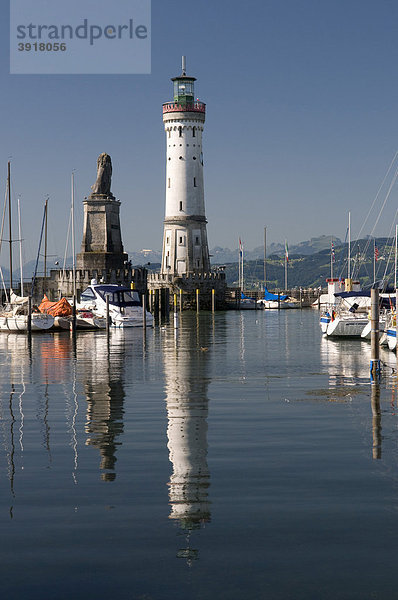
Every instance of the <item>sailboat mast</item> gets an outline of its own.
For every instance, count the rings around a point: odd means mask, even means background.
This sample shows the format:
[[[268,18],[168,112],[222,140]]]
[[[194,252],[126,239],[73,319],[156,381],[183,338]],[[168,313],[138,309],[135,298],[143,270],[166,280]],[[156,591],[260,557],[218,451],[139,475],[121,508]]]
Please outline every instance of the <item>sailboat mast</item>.
[[[287,240],[285,240],[285,251],[284,256],[285,274],[285,290],[287,290],[288,278],[287,274],[288,262],[288,249]]]
[[[349,211],[348,216],[348,279],[350,279],[351,275],[351,268],[350,264],[351,256],[351,215]]]
[[[44,253],[44,276],[46,279],[47,275],[47,232],[48,212],[48,198],[46,198],[45,203],[45,232]]]
[[[10,169],[10,161],[8,161],[8,175],[7,179],[8,201],[9,223],[9,253],[10,275],[10,292],[13,286],[12,275],[13,268],[12,261],[12,226],[11,203],[11,192]]]
[[[241,269],[242,287],[242,291],[243,293],[244,283],[244,264],[243,249],[243,245],[242,243],[241,258],[241,263],[242,261]]]
[[[239,237],[238,255],[238,271],[239,269],[238,282],[239,288],[241,291],[241,242]]]
[[[266,288],[266,227],[264,227],[264,292]]]
[[[395,240],[395,261],[394,280],[394,287],[396,290],[397,286],[397,267],[398,247],[398,226],[396,223]]]
[[[373,251],[374,249],[373,256],[373,283],[375,283],[376,279],[376,238],[374,238],[374,246]]]
[[[18,213],[18,222],[19,242],[20,264],[20,278],[21,284],[20,295],[22,296],[24,295],[23,284],[23,269],[22,248],[22,240],[21,219],[20,205],[20,201],[19,197],[17,201]]]
[[[72,257],[73,279],[73,296],[76,297],[76,276],[75,253],[75,238],[74,215],[74,174],[72,171],[71,180],[71,208],[72,216],[71,214],[72,243],[72,251],[73,259]]]
[[[332,280],[333,278],[333,238],[331,238],[331,242],[330,259],[330,270],[331,274],[330,276]]]

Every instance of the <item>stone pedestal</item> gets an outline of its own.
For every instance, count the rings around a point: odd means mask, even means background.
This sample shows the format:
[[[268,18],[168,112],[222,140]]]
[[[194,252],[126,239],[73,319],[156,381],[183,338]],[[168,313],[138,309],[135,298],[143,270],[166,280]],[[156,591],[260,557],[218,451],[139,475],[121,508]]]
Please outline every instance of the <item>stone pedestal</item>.
[[[120,202],[111,194],[107,195],[94,193],[84,200],[84,223],[83,238],[81,247],[81,251],[76,258],[76,265],[78,269],[98,269],[96,270],[122,269],[127,261],[127,255],[124,251],[121,237],[120,220]]]

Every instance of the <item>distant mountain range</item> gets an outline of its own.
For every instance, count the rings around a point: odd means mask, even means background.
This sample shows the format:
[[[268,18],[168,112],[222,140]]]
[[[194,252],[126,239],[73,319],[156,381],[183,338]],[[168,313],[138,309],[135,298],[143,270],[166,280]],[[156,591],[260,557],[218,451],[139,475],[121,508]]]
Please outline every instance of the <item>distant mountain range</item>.
[[[324,235],[289,246],[289,253],[307,256],[318,252],[330,248],[332,239],[336,248],[342,244],[341,240],[333,236],[328,236]],[[218,246],[210,250],[211,260],[211,264],[222,264],[234,262],[238,262],[239,256],[239,249],[230,250],[229,248],[223,248]],[[129,258],[133,265],[145,265],[148,263],[161,263],[161,252],[148,249],[144,249],[138,252],[129,252]],[[251,260],[262,259],[264,255],[264,248],[260,246],[250,250],[244,249],[244,256],[245,260]],[[285,246],[281,243],[271,243],[267,248],[267,256],[275,255],[278,256],[283,256],[285,252]]]

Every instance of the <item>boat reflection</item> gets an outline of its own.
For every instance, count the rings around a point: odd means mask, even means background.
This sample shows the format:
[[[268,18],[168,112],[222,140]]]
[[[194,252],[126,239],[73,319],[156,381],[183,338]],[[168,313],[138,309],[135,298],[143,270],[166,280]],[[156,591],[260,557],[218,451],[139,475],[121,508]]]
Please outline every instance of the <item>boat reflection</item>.
[[[192,531],[200,528],[211,519],[208,491],[210,483],[210,475],[207,462],[207,432],[209,368],[209,361],[211,354],[212,321],[209,315],[182,314],[178,329],[168,327],[162,339],[166,398],[168,422],[167,434],[168,440],[169,458],[173,466],[173,471],[168,483],[169,489],[170,513],[169,518],[178,523],[186,538],[185,547],[178,551],[177,556],[186,559],[189,564],[196,558],[198,551],[190,547],[190,535]]]
[[[368,342],[351,339],[334,340],[330,338],[323,337],[321,340],[321,363],[326,369],[329,374],[329,383],[330,387],[341,385],[357,385],[359,380],[370,380],[370,367],[371,347]],[[387,366],[393,364],[395,357],[393,354],[384,348],[380,348],[380,358],[383,364]]]
[[[117,449],[121,444],[119,438],[122,434],[124,427],[123,423],[125,391],[122,381],[122,374],[124,369],[123,338],[111,335],[108,341],[106,333],[86,332],[76,338],[77,361],[81,358],[84,368],[78,371],[78,381],[82,385],[87,402],[85,431],[87,435],[86,445],[95,447],[99,452],[101,457],[100,463],[101,479],[105,481],[113,481],[116,477],[115,465],[117,460],[116,455]],[[113,353],[111,361],[112,340],[118,346],[118,351]]]

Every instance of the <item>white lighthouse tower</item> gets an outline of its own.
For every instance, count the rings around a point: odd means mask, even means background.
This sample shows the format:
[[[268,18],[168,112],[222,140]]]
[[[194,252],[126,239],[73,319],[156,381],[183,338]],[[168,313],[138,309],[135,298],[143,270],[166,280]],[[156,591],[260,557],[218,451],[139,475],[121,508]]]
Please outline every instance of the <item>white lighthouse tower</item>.
[[[174,86],[174,100],[163,104],[163,119],[166,135],[166,201],[161,273],[177,276],[210,272],[210,266],[204,201],[203,158],[202,137],[205,119],[205,104],[195,99],[194,90],[195,78],[186,75],[185,57],[182,57],[182,75],[172,78]]]

